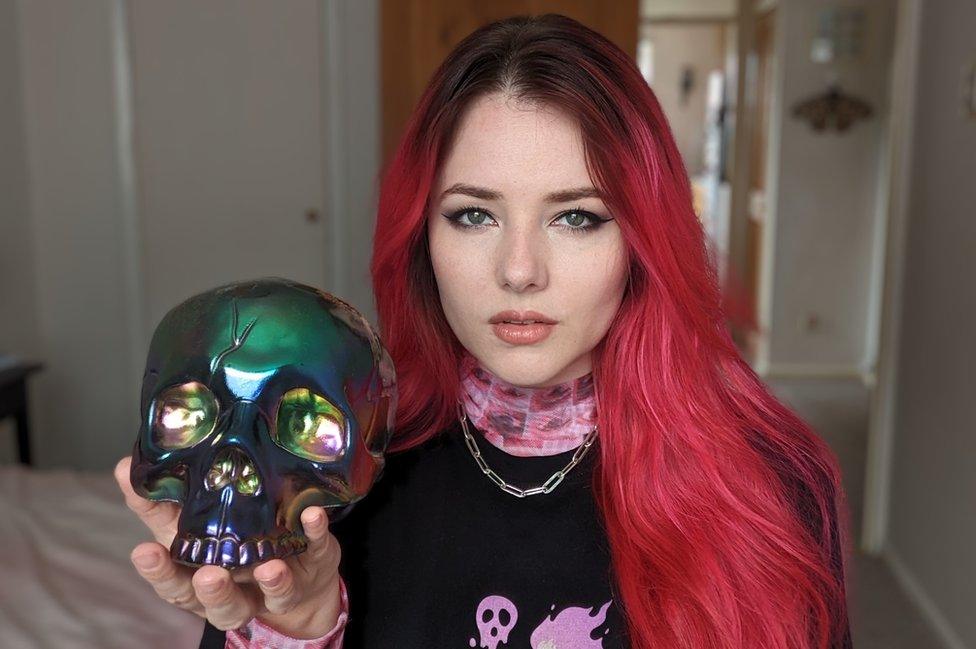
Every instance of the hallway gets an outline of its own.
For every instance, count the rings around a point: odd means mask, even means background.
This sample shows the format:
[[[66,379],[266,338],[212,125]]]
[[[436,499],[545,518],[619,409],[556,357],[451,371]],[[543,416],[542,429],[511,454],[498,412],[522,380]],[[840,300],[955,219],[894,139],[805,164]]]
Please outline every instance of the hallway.
[[[794,409],[821,434],[838,456],[851,512],[851,522],[855,548],[853,566],[848,568],[848,597],[854,649],[943,649],[943,645],[922,615],[901,587],[889,566],[882,558],[868,555],[856,550],[860,536],[864,487],[864,472],[867,441],[869,389],[856,379],[792,379],[780,378],[767,381],[775,394]]]

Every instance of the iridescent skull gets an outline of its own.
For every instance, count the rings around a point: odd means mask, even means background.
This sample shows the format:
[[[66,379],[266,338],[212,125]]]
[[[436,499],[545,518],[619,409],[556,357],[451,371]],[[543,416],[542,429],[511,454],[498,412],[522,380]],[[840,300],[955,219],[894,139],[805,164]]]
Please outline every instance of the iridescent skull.
[[[187,299],[164,315],[151,340],[142,387],[140,432],[134,448],[130,478],[135,491],[148,499],[181,502],[178,532],[170,549],[174,561],[193,566],[211,564],[234,568],[305,551],[307,544],[299,517],[306,506],[324,506],[335,521],[368,492],[383,470],[385,450],[392,434],[397,398],[395,374],[391,359],[364,317],[344,301],[311,287],[280,278],[265,278],[222,286]]]

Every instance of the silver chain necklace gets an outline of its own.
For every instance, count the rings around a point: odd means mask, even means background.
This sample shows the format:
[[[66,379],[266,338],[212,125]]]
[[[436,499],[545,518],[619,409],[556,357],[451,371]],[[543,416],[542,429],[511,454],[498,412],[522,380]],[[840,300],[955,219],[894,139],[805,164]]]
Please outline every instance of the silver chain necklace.
[[[466,445],[483,473],[504,492],[519,498],[541,494],[547,494],[552,491],[561,483],[563,479],[581,460],[595,440],[597,432],[597,426],[593,427],[566,466],[556,472],[541,485],[526,489],[522,489],[508,483],[487,465],[478,447],[474,438],[468,429],[466,413],[460,400],[457,407]]]

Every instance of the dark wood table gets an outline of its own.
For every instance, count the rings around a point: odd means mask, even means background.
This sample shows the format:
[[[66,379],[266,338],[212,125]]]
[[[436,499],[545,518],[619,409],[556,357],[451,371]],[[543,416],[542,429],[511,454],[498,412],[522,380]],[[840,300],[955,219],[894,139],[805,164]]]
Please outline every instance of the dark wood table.
[[[43,364],[30,362],[17,362],[16,364],[0,368],[0,421],[11,416],[15,420],[19,459],[21,463],[28,466],[32,465],[30,442],[30,429],[28,409],[26,379],[31,373],[42,369]]]

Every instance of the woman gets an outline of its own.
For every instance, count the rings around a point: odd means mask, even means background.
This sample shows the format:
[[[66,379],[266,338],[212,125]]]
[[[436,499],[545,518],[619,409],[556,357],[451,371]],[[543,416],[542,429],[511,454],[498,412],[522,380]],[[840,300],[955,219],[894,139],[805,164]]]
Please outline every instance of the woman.
[[[851,646],[845,601],[843,500],[835,456],[797,416],[774,399],[739,355],[727,332],[718,289],[682,163],[659,105],[630,58],[602,36],[561,15],[511,18],[479,29],[457,46],[435,74],[417,107],[382,183],[372,269],[383,339],[396,365],[400,392],[397,428],[384,477],[350,515],[327,530],[320,510],[303,512],[311,549],[300,560],[270,561],[241,576],[210,565],[191,573],[169,563],[164,544],[142,544],[132,558],[157,558],[156,569],[138,569],[164,597],[209,619],[203,645],[339,647],[546,647],[831,648]],[[127,499],[165,542],[168,512],[127,492]]]

